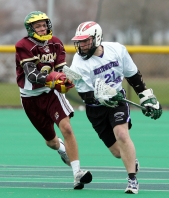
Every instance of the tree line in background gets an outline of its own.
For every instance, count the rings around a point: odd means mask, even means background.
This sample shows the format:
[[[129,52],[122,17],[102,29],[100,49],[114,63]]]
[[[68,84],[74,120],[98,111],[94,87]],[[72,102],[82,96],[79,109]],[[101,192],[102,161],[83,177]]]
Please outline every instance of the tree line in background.
[[[69,0],[71,1],[63,0],[54,0],[52,21],[54,34],[60,38],[65,44],[72,44],[71,39],[74,35],[77,26],[82,22],[92,20],[97,22],[103,27],[104,40],[117,41],[123,44],[128,45],[169,45],[169,28],[168,24],[169,18],[169,0],[140,0],[142,1],[134,0]],[[0,44],[15,44],[18,40],[27,35],[23,22],[26,15],[33,10],[39,10],[47,13],[47,0],[31,0],[27,1],[15,0],[0,0],[0,10],[0,26],[1,24],[0,33],[1,37]]]

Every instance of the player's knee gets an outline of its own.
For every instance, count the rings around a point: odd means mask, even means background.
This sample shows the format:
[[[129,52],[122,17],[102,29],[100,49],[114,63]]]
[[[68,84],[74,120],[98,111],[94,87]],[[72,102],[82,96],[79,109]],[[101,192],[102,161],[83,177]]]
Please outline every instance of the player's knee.
[[[71,126],[68,118],[63,118],[65,119],[61,120],[60,124],[59,122],[59,127],[61,131],[64,136],[68,136],[72,134],[73,133],[72,128]]]
[[[127,127],[126,129],[126,125],[119,125],[114,128],[114,133],[117,141],[123,142],[124,143],[128,140],[129,136],[129,133]]]
[[[115,132],[116,140],[121,142],[125,143],[129,137],[128,133],[126,133],[128,132],[123,130],[119,130]]]
[[[68,137],[72,135],[73,133],[72,129],[70,128],[72,127],[65,127],[61,130],[63,135],[66,139],[67,135]]]
[[[127,138],[125,133],[121,132],[120,134],[119,132],[118,139],[118,140],[124,143],[126,142],[126,138]]]
[[[70,136],[73,135],[73,131],[71,125],[69,123],[65,123],[67,124],[61,126],[60,129],[62,133],[65,138]]]

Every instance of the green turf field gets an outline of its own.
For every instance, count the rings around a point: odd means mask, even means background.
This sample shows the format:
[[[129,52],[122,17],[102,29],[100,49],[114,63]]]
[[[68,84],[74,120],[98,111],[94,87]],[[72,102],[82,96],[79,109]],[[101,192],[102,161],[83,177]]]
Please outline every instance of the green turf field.
[[[85,185],[85,189],[78,191],[73,190],[73,177],[71,169],[62,162],[57,152],[48,148],[45,144],[43,139],[33,127],[27,118],[22,109],[0,109],[0,197],[5,198],[62,198],[66,197],[73,198],[114,198],[131,197],[135,196],[141,198],[169,198],[169,154],[168,150],[169,140],[169,111],[164,111],[162,117],[156,121],[144,116],[140,110],[132,110],[131,114],[133,125],[130,133],[135,145],[137,152],[137,157],[140,161],[141,169],[137,176],[140,184],[140,190],[138,195],[129,195],[124,193],[127,183],[127,175],[121,160],[113,157],[103,144],[97,137],[86,117],[84,111],[75,111],[75,117],[71,121],[78,142],[81,165],[82,168],[89,169],[93,175],[93,179],[92,183]],[[56,127],[57,135],[62,136]]]

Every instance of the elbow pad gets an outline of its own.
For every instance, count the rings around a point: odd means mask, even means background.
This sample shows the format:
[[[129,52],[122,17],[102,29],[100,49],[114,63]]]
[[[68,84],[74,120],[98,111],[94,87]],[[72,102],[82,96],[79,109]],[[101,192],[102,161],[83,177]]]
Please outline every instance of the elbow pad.
[[[42,73],[37,70],[36,65],[36,64],[32,62],[28,62],[24,64],[23,67],[24,72],[27,77],[28,81],[32,83],[36,83],[45,84],[47,74],[46,72]]]
[[[139,70],[134,76],[129,77],[125,77],[125,78],[130,85],[132,86],[136,93],[137,94],[144,91],[145,89],[146,91],[146,86],[144,82],[143,81],[142,76]]]

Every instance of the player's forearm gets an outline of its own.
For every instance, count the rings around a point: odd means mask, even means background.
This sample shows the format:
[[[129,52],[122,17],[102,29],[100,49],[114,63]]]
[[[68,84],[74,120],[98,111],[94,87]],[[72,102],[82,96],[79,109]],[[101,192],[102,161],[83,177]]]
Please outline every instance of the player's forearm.
[[[38,84],[42,84],[44,85],[46,81],[47,72],[46,74],[46,72],[42,73],[37,70],[36,65],[36,64],[32,62],[28,62],[24,64],[23,67],[24,72],[26,76],[29,81],[29,82]]]
[[[146,86],[142,78],[142,76],[139,70],[134,76],[130,77],[126,77],[127,82],[132,86],[136,93],[137,94],[144,91],[145,89],[146,91]]]

